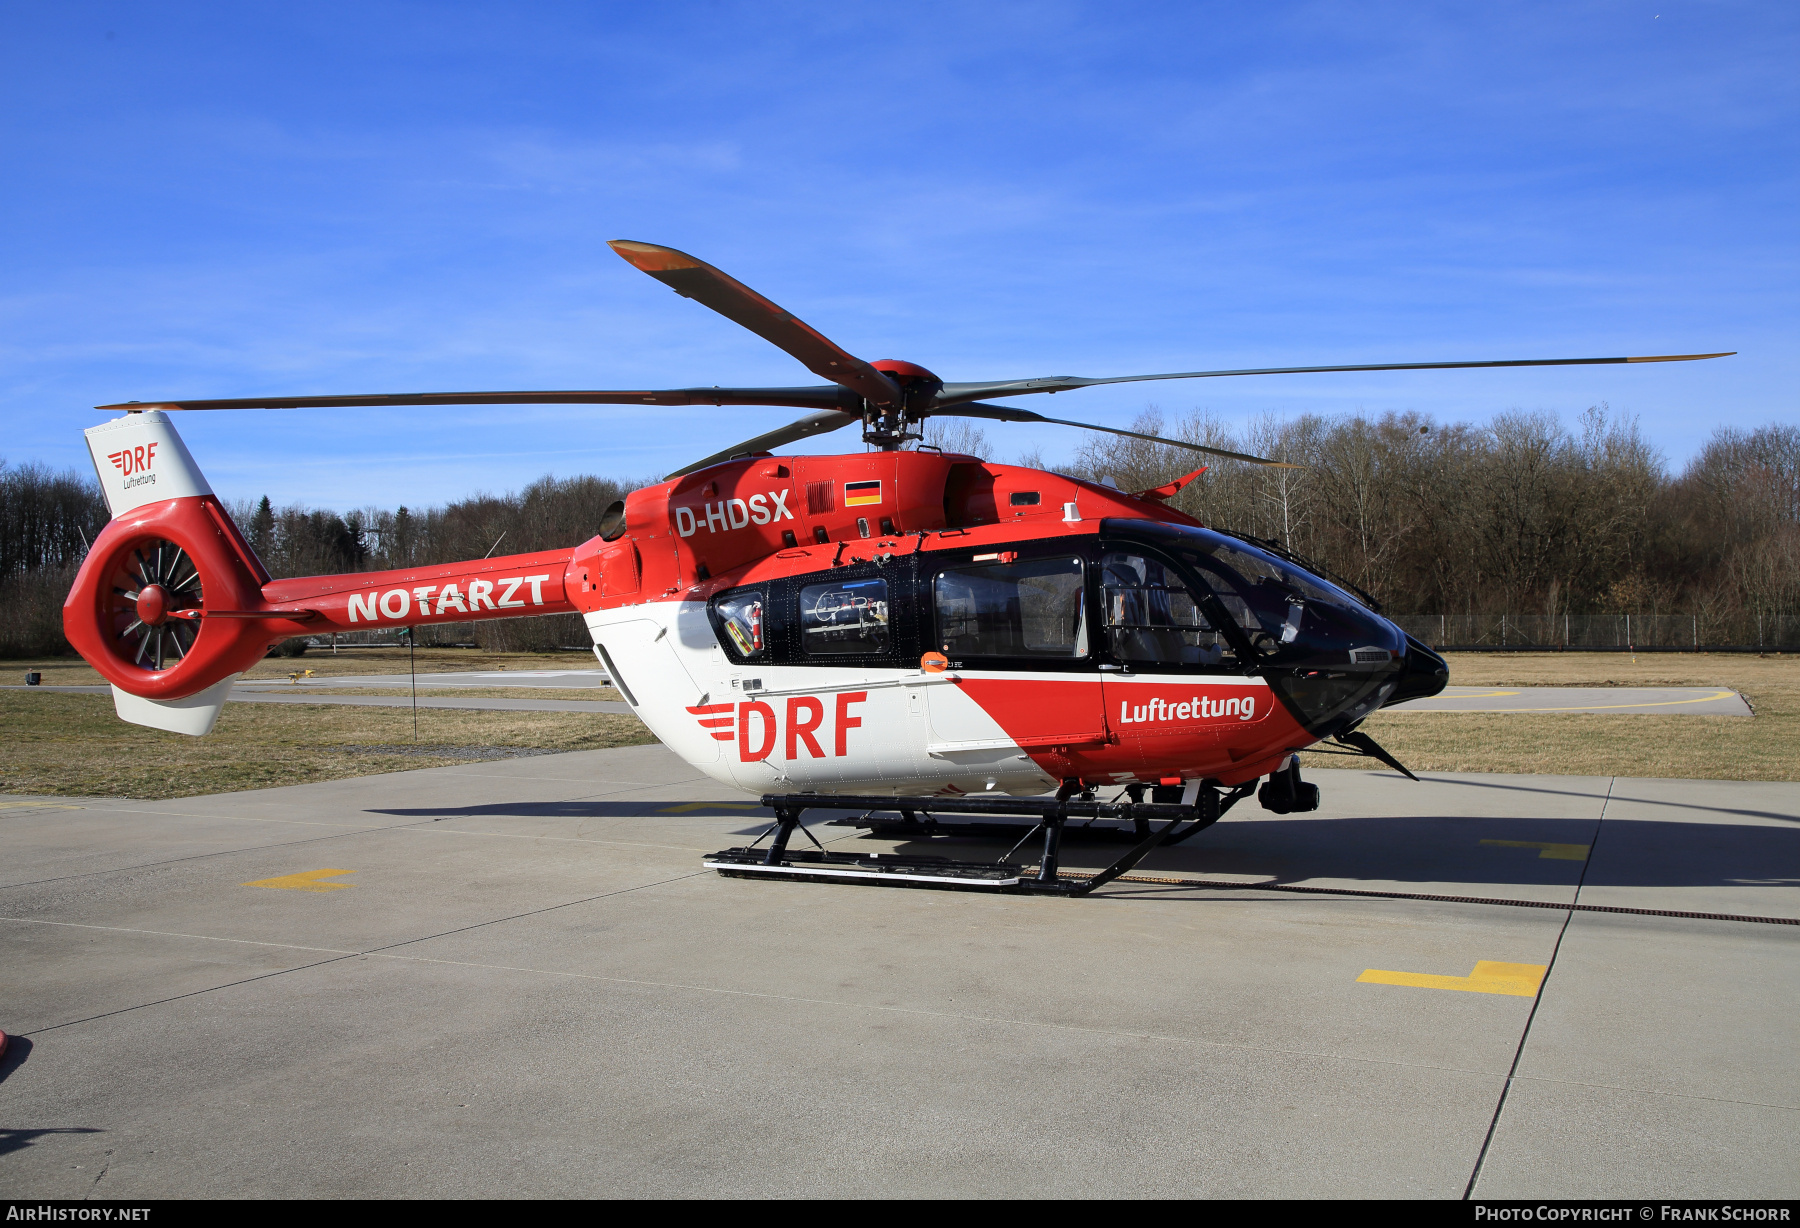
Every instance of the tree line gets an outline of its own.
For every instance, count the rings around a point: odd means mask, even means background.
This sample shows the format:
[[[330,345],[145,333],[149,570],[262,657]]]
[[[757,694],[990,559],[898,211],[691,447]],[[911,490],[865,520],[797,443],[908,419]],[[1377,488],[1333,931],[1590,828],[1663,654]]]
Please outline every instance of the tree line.
[[[1375,595],[1390,613],[1414,615],[1684,615],[1702,643],[1759,643],[1758,628],[1785,626],[1789,644],[1800,629],[1800,427],[1720,428],[1691,462],[1676,472],[1631,420],[1600,406],[1568,425],[1550,414],[1510,412],[1482,424],[1442,422],[1418,413],[1267,418],[1237,432],[1200,412],[1172,420],[1151,408],[1133,424],[1138,432],[1286,461],[1296,468],[1269,468],[1203,456],[1165,443],[1092,434],[1066,465],[1047,465],[1034,453],[1020,461],[1131,490],[1153,489],[1204,465],[1208,471],[1173,497],[1172,504],[1208,524],[1276,541]],[[242,501],[228,508],[274,577],[389,569],[569,546],[593,536],[605,506],[643,483],[591,476],[544,478],[515,493],[476,496],[425,509],[325,509]],[[59,609],[80,559],[108,516],[92,476],[0,463],[0,597],[12,618],[0,635],[0,654],[64,652]],[[433,642],[468,641],[502,651],[587,642],[578,617],[565,616],[422,628]],[[928,422],[927,443],[997,459],[984,431],[955,419]]]
[[[1170,423],[1152,409],[1137,419],[1136,431],[1292,463],[1298,468],[1273,468],[1199,455],[1169,445],[1102,435],[1088,437],[1067,472],[1130,490],[1152,489],[1206,464],[1208,470],[1171,501],[1206,524],[1278,541],[1373,594],[1395,615],[1692,616],[1700,643],[1757,644],[1756,627],[1787,626],[1793,644],[1800,616],[1800,427],[1776,423],[1753,430],[1720,427],[1690,464],[1674,472],[1632,419],[1598,405],[1567,426],[1552,414],[1509,412],[1483,425],[1441,422],[1421,413],[1265,419],[1237,433],[1199,412]]]
[[[0,608],[7,614],[0,626],[0,655],[38,655],[69,652],[61,627],[61,606],[87,548],[110,518],[94,475],[75,471],[55,472],[39,464],[10,465],[0,459]]]
[[[343,512],[294,506],[275,508],[266,496],[256,503],[238,502],[227,507],[253,548],[275,578],[407,568],[483,557],[571,547],[595,535],[603,509],[645,483],[590,476],[563,478],[545,476],[517,492],[499,496],[484,494],[422,510],[367,507]],[[418,629],[421,644],[472,642],[491,651],[537,650],[588,643],[586,628],[577,615],[433,625]]]

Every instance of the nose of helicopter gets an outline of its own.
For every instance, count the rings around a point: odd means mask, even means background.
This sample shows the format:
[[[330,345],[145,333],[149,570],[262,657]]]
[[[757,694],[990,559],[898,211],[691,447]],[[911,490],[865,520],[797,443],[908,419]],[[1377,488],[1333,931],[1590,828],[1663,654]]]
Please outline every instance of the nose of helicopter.
[[[1134,524],[1129,531],[1175,548],[1216,602],[1212,613],[1224,626],[1234,623],[1243,634],[1237,645],[1249,670],[1261,676],[1292,716],[1317,739],[1344,732],[1385,704],[1439,693],[1448,679],[1444,660],[1378,613],[1372,598],[1357,596],[1308,569],[1276,543],[1197,527],[1150,528]],[[1149,577],[1148,572],[1114,575],[1109,571],[1105,582],[1115,602]],[[1154,608],[1147,602],[1142,609],[1119,607],[1120,623],[1154,622]],[[1188,660],[1150,649],[1143,659]],[[1108,555],[1127,571],[1130,558]]]
[[[1447,685],[1448,677],[1447,663],[1441,656],[1413,636],[1407,633],[1405,660],[1406,666],[1393,693],[1389,695],[1383,706],[1389,706],[1410,700],[1430,697],[1441,693]]]
[[[1348,728],[1389,702],[1407,683],[1415,668],[1422,668],[1421,681],[1413,687],[1421,693],[1431,664],[1416,667],[1408,638],[1395,624],[1361,605],[1308,603],[1296,632],[1265,667],[1263,676],[1311,734],[1324,738]],[[1425,654],[1443,665],[1427,648]]]

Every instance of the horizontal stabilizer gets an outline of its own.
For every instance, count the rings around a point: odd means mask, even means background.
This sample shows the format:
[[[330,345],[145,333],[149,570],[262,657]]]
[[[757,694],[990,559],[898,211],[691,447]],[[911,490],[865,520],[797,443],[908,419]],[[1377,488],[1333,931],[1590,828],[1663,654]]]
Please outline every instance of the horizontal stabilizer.
[[[116,685],[112,687],[116,713],[124,721],[156,729],[193,736],[203,736],[211,732],[233,685],[241,675],[233,674],[198,693],[177,700],[153,700],[131,694]]]

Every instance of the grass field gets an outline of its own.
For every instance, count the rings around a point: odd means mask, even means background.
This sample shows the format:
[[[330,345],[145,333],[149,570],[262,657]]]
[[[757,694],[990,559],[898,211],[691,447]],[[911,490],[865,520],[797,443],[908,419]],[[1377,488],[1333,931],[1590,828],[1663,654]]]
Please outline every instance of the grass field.
[[[408,673],[410,660],[405,648],[376,648],[347,648],[334,656],[329,649],[311,651],[299,658],[266,658],[245,673],[240,682],[284,682],[293,671],[310,670],[319,677]],[[432,673],[599,669],[593,655],[573,652],[539,653],[487,653],[479,650],[420,648],[412,662],[421,678]],[[105,680],[78,656],[6,661],[0,681],[21,682],[24,671],[40,670],[45,685],[102,685]]]
[[[630,715],[420,709],[416,743],[410,709],[300,704],[227,704],[214,733],[201,740],[119,722],[109,696],[4,690],[0,698],[0,793],[165,798],[296,784],[468,762],[518,750],[580,750],[654,742],[647,728]],[[402,673],[409,667],[405,649],[374,649],[266,659],[246,674],[245,681],[283,681],[294,668],[310,668],[322,676]],[[421,649],[415,659],[422,684],[436,672],[596,668],[591,657],[580,654],[490,654],[471,650]],[[85,661],[72,657],[7,663],[18,682],[28,668],[40,671],[46,685],[91,685],[105,682]],[[432,688],[424,683],[418,693],[426,695],[617,699],[611,689],[570,691],[551,688]],[[407,692],[372,688],[330,688],[347,692],[399,696]]]
[[[467,762],[519,750],[580,750],[655,741],[631,715],[421,709],[417,743],[409,709],[300,704],[228,704],[213,735],[200,740],[120,723],[107,696],[0,690],[0,793],[163,798],[318,781]],[[1800,656],[1654,654],[1570,654],[1458,654],[1450,658],[1452,684],[1490,686],[1718,686],[1741,691],[1756,710],[1753,718],[1479,713],[1377,714],[1364,728],[1413,770],[1774,780],[1800,780]],[[488,654],[467,650],[420,650],[416,660],[422,683],[432,672],[590,668],[579,654]],[[262,662],[249,680],[280,680],[298,664],[327,676],[405,671],[406,652],[388,649]],[[103,681],[78,658],[11,663],[15,672],[38,668],[47,684],[78,685]],[[501,688],[431,688],[425,684],[419,694],[484,695],[610,700],[616,692]],[[1374,766],[1370,760],[1313,754],[1304,759],[1307,769]],[[351,693],[404,694],[367,688],[342,688]]]
[[[615,689],[604,687],[572,689],[566,688],[510,686],[502,687],[452,686],[430,687],[427,676],[421,675],[415,694],[421,698],[497,698],[562,700],[592,702],[622,702],[623,698]],[[405,700],[414,692],[405,687],[309,686],[295,689],[297,693],[330,696],[377,696]],[[268,685],[257,688],[264,692],[287,693],[287,682],[279,685]]]

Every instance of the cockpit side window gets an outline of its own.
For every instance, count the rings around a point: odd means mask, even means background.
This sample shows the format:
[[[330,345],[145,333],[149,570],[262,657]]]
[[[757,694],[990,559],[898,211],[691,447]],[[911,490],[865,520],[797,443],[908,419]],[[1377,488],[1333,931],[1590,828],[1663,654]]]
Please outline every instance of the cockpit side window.
[[[952,658],[990,657],[1080,659],[1088,655],[1084,568],[1080,558],[1063,557],[961,567],[938,572],[933,586],[938,632],[937,648]]]
[[[1121,661],[1171,668],[1235,668],[1238,656],[1231,644],[1210,622],[1200,599],[1180,572],[1153,556],[1133,551],[1109,551],[1102,555],[1102,593],[1110,652]]]

